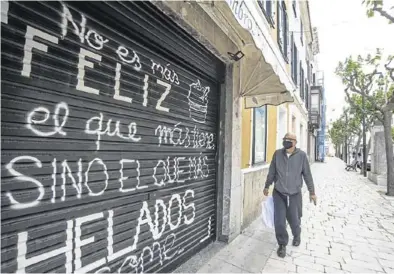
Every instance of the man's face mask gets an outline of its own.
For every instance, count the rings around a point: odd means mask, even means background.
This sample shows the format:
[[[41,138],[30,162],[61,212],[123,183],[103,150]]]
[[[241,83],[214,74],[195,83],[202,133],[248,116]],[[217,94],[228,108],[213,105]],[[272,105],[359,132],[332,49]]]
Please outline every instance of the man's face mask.
[[[285,149],[289,149],[293,147],[293,143],[291,139],[284,139],[283,142],[283,146]]]

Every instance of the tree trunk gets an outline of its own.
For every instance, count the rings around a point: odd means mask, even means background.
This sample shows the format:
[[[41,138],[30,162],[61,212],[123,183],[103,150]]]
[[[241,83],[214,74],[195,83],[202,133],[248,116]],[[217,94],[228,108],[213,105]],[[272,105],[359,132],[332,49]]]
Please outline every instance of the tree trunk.
[[[385,147],[386,151],[387,171],[387,191],[386,195],[390,196],[394,196],[394,168],[393,147],[393,142],[391,132],[391,126],[392,112],[388,110],[384,111],[384,127]]]
[[[367,144],[367,150],[368,156],[370,151],[371,145],[371,137],[370,137]]]
[[[357,143],[356,146],[356,156],[357,158],[357,154],[360,148],[362,138],[362,134],[361,133],[358,137]]]

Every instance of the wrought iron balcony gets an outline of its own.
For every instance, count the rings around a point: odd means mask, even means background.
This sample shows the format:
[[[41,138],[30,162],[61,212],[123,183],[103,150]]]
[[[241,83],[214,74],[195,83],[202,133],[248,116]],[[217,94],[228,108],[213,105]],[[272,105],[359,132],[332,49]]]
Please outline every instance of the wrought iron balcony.
[[[309,119],[308,126],[309,124],[309,129],[311,132],[320,128],[321,122],[321,116],[319,112],[320,111],[314,110],[310,110],[309,115]]]

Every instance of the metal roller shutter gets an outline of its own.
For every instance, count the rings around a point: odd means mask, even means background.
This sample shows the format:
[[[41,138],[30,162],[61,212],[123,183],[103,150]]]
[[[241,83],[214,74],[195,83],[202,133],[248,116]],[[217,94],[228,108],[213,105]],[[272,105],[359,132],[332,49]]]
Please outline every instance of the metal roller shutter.
[[[224,65],[208,51],[149,2],[2,2],[1,57],[1,103],[2,155],[1,210],[1,271],[6,272],[161,272],[170,270],[215,239],[216,209],[216,143],[219,101],[219,87],[223,77]]]

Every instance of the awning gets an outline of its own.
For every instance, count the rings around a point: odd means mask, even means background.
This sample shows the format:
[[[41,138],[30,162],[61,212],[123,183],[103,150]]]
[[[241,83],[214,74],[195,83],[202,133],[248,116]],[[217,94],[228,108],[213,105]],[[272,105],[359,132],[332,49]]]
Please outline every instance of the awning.
[[[270,34],[270,30],[266,27],[261,14],[255,7],[249,8],[248,5],[258,5],[256,1],[243,1],[225,0],[236,22],[234,25],[229,19],[229,22],[241,37],[244,45],[240,50],[246,55],[238,62],[241,62],[241,94],[245,99],[245,108],[249,108],[258,107],[264,105],[279,105],[288,102],[294,102],[293,94],[296,88],[293,83],[286,70],[286,65],[280,51],[274,41]]]

